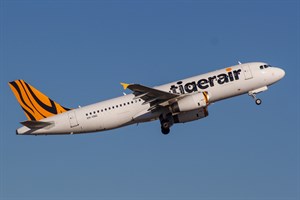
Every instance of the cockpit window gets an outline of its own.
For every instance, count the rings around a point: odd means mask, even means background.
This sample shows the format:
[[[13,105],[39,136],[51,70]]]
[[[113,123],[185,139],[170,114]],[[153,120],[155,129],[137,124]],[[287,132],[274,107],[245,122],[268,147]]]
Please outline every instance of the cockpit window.
[[[261,64],[260,69],[265,69],[266,68],[271,67],[271,65],[262,65]]]

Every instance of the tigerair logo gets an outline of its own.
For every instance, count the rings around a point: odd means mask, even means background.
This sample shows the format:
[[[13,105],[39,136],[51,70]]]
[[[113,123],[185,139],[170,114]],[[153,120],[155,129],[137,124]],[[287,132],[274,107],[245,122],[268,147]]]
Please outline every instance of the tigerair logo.
[[[171,85],[170,90],[171,93],[180,94],[190,93],[197,92],[199,88],[200,90],[204,90],[210,87],[213,87],[218,84],[218,85],[222,85],[226,83],[236,81],[234,80],[239,80],[241,71],[243,71],[241,69],[233,70],[233,72],[231,68],[226,68],[226,73],[222,73],[218,75],[212,76],[207,78],[199,79],[201,80],[185,83],[181,82],[183,81],[178,81],[175,85]]]

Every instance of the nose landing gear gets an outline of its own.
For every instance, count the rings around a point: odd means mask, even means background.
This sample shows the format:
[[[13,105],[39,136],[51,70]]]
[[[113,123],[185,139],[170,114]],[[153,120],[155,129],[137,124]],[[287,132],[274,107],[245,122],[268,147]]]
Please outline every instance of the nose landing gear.
[[[252,97],[255,101],[256,105],[260,105],[262,102],[262,100],[258,98],[256,98],[256,94],[262,92],[266,91],[268,88],[267,86],[264,86],[262,87],[248,92],[248,95]]]
[[[262,100],[256,97],[255,93],[251,92],[249,92],[248,95],[252,97],[255,101],[256,105],[260,105],[262,102]]]
[[[262,103],[262,100],[260,99],[256,99],[255,102],[258,106],[259,105]]]

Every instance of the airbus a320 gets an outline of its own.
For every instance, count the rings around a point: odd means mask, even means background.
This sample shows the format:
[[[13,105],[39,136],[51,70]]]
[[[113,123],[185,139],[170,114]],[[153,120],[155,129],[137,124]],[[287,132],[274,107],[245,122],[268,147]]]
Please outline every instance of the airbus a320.
[[[138,84],[131,84],[121,83],[125,90],[128,89],[133,92],[127,95],[85,106],[74,109],[70,109],[60,105],[27,83],[23,80],[16,80],[8,83],[25,114],[28,120],[19,123],[24,125],[16,130],[16,135],[51,135],[72,134],[87,133],[103,131],[114,129],[133,124],[159,120],[162,134],[168,134],[170,131],[170,127],[178,123],[184,123],[204,118],[208,116],[208,108],[210,104],[229,98],[244,94],[250,95],[258,106],[263,102],[255,94],[268,90],[269,86],[281,80],[285,75],[285,71],[281,69],[262,62],[252,62],[250,63],[244,63],[196,76],[155,87],[150,87]]]

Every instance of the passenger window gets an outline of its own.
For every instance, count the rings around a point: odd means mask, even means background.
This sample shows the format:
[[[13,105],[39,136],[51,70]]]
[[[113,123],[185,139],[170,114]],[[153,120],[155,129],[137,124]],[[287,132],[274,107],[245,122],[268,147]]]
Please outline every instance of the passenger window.
[[[264,69],[264,67],[262,66],[260,66],[260,69]]]

